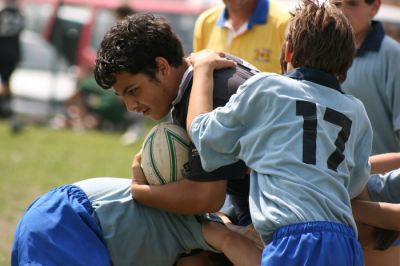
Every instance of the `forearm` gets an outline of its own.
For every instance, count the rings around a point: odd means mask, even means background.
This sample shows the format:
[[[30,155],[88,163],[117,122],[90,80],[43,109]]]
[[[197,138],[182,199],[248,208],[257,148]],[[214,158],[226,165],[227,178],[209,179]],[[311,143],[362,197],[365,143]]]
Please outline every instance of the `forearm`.
[[[213,110],[213,69],[206,66],[194,67],[192,88],[189,103],[187,119],[187,130],[189,130],[194,119],[198,115],[209,112]]]
[[[370,157],[369,159],[371,166],[371,174],[385,173],[390,171],[396,169],[400,168],[400,153],[385,153],[383,154],[375,155]]]
[[[400,205],[396,204],[377,202],[358,200],[352,200],[353,215],[357,221],[363,223],[373,226],[391,230],[400,230]]]
[[[202,227],[205,240],[212,246],[217,249],[224,253],[231,262],[235,265],[241,265],[245,266],[250,265],[261,265],[261,250],[256,246],[254,242],[244,236],[230,230],[223,225],[217,223],[211,222],[207,222],[209,223],[204,223]]]
[[[132,194],[134,199],[141,204],[151,207],[177,213],[188,214],[195,214],[209,212],[216,212],[223,204],[225,198],[227,182],[225,180],[221,181],[207,182],[197,182],[184,179],[177,182],[155,186],[132,184]]]

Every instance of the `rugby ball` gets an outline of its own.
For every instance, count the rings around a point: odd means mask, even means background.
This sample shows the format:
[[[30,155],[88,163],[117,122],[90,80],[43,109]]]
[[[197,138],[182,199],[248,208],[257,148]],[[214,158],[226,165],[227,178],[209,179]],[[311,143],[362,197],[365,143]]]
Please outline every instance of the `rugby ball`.
[[[145,139],[142,148],[141,165],[147,181],[150,185],[159,185],[177,181],[184,177],[189,168],[189,157],[190,139],[185,129],[178,125],[171,123],[164,122],[158,124],[150,130]]]

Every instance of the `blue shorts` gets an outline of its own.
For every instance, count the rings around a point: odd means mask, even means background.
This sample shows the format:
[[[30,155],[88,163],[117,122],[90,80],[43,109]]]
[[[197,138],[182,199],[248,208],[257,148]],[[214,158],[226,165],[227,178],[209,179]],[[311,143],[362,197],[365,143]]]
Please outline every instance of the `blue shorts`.
[[[334,266],[338,265],[343,266],[362,266],[364,261],[361,247],[355,236],[353,229],[351,227],[341,224],[329,222],[310,222],[290,225],[279,228],[273,235],[272,241],[264,248],[262,256],[262,265],[315,265]]]
[[[398,239],[394,241],[392,245],[393,246],[397,247],[400,246],[400,239]]]
[[[15,233],[12,251],[12,265],[44,265],[48,266],[57,265],[92,265],[101,266],[110,265],[110,260],[106,246],[102,236],[100,228],[92,216],[93,210],[89,200],[84,192],[76,186],[72,185],[67,185],[55,189],[45,194],[34,201],[25,212],[17,226]]]

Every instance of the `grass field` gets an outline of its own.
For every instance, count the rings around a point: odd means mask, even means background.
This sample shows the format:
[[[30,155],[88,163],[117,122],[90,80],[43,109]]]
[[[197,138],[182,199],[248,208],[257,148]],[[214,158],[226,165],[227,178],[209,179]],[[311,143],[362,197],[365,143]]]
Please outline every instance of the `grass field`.
[[[122,145],[120,139],[121,133],[84,132],[79,134],[68,130],[62,131],[56,131],[46,128],[29,126],[19,135],[12,135],[6,122],[1,119],[0,124],[0,265],[10,265],[10,253],[15,226],[28,204],[39,195],[54,187],[90,177],[103,176],[123,177],[130,178],[130,167],[133,156],[140,149],[141,140],[137,141],[135,145],[127,146]],[[147,126],[151,127],[151,121]]]

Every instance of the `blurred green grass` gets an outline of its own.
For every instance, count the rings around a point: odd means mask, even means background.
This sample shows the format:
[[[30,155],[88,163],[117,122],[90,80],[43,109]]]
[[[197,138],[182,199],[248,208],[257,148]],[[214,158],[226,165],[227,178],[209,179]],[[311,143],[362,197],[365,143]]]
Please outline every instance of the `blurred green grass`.
[[[69,130],[55,131],[48,128],[31,126],[27,127],[19,134],[15,135],[11,134],[8,123],[2,119],[0,123],[0,265],[10,265],[10,253],[15,227],[22,214],[31,201],[53,187],[92,177],[103,176],[123,177],[130,178],[130,167],[133,157],[140,148],[145,134],[134,145],[124,146],[121,142],[121,133],[84,132],[80,134]],[[152,125],[152,121],[145,126],[149,129]]]

